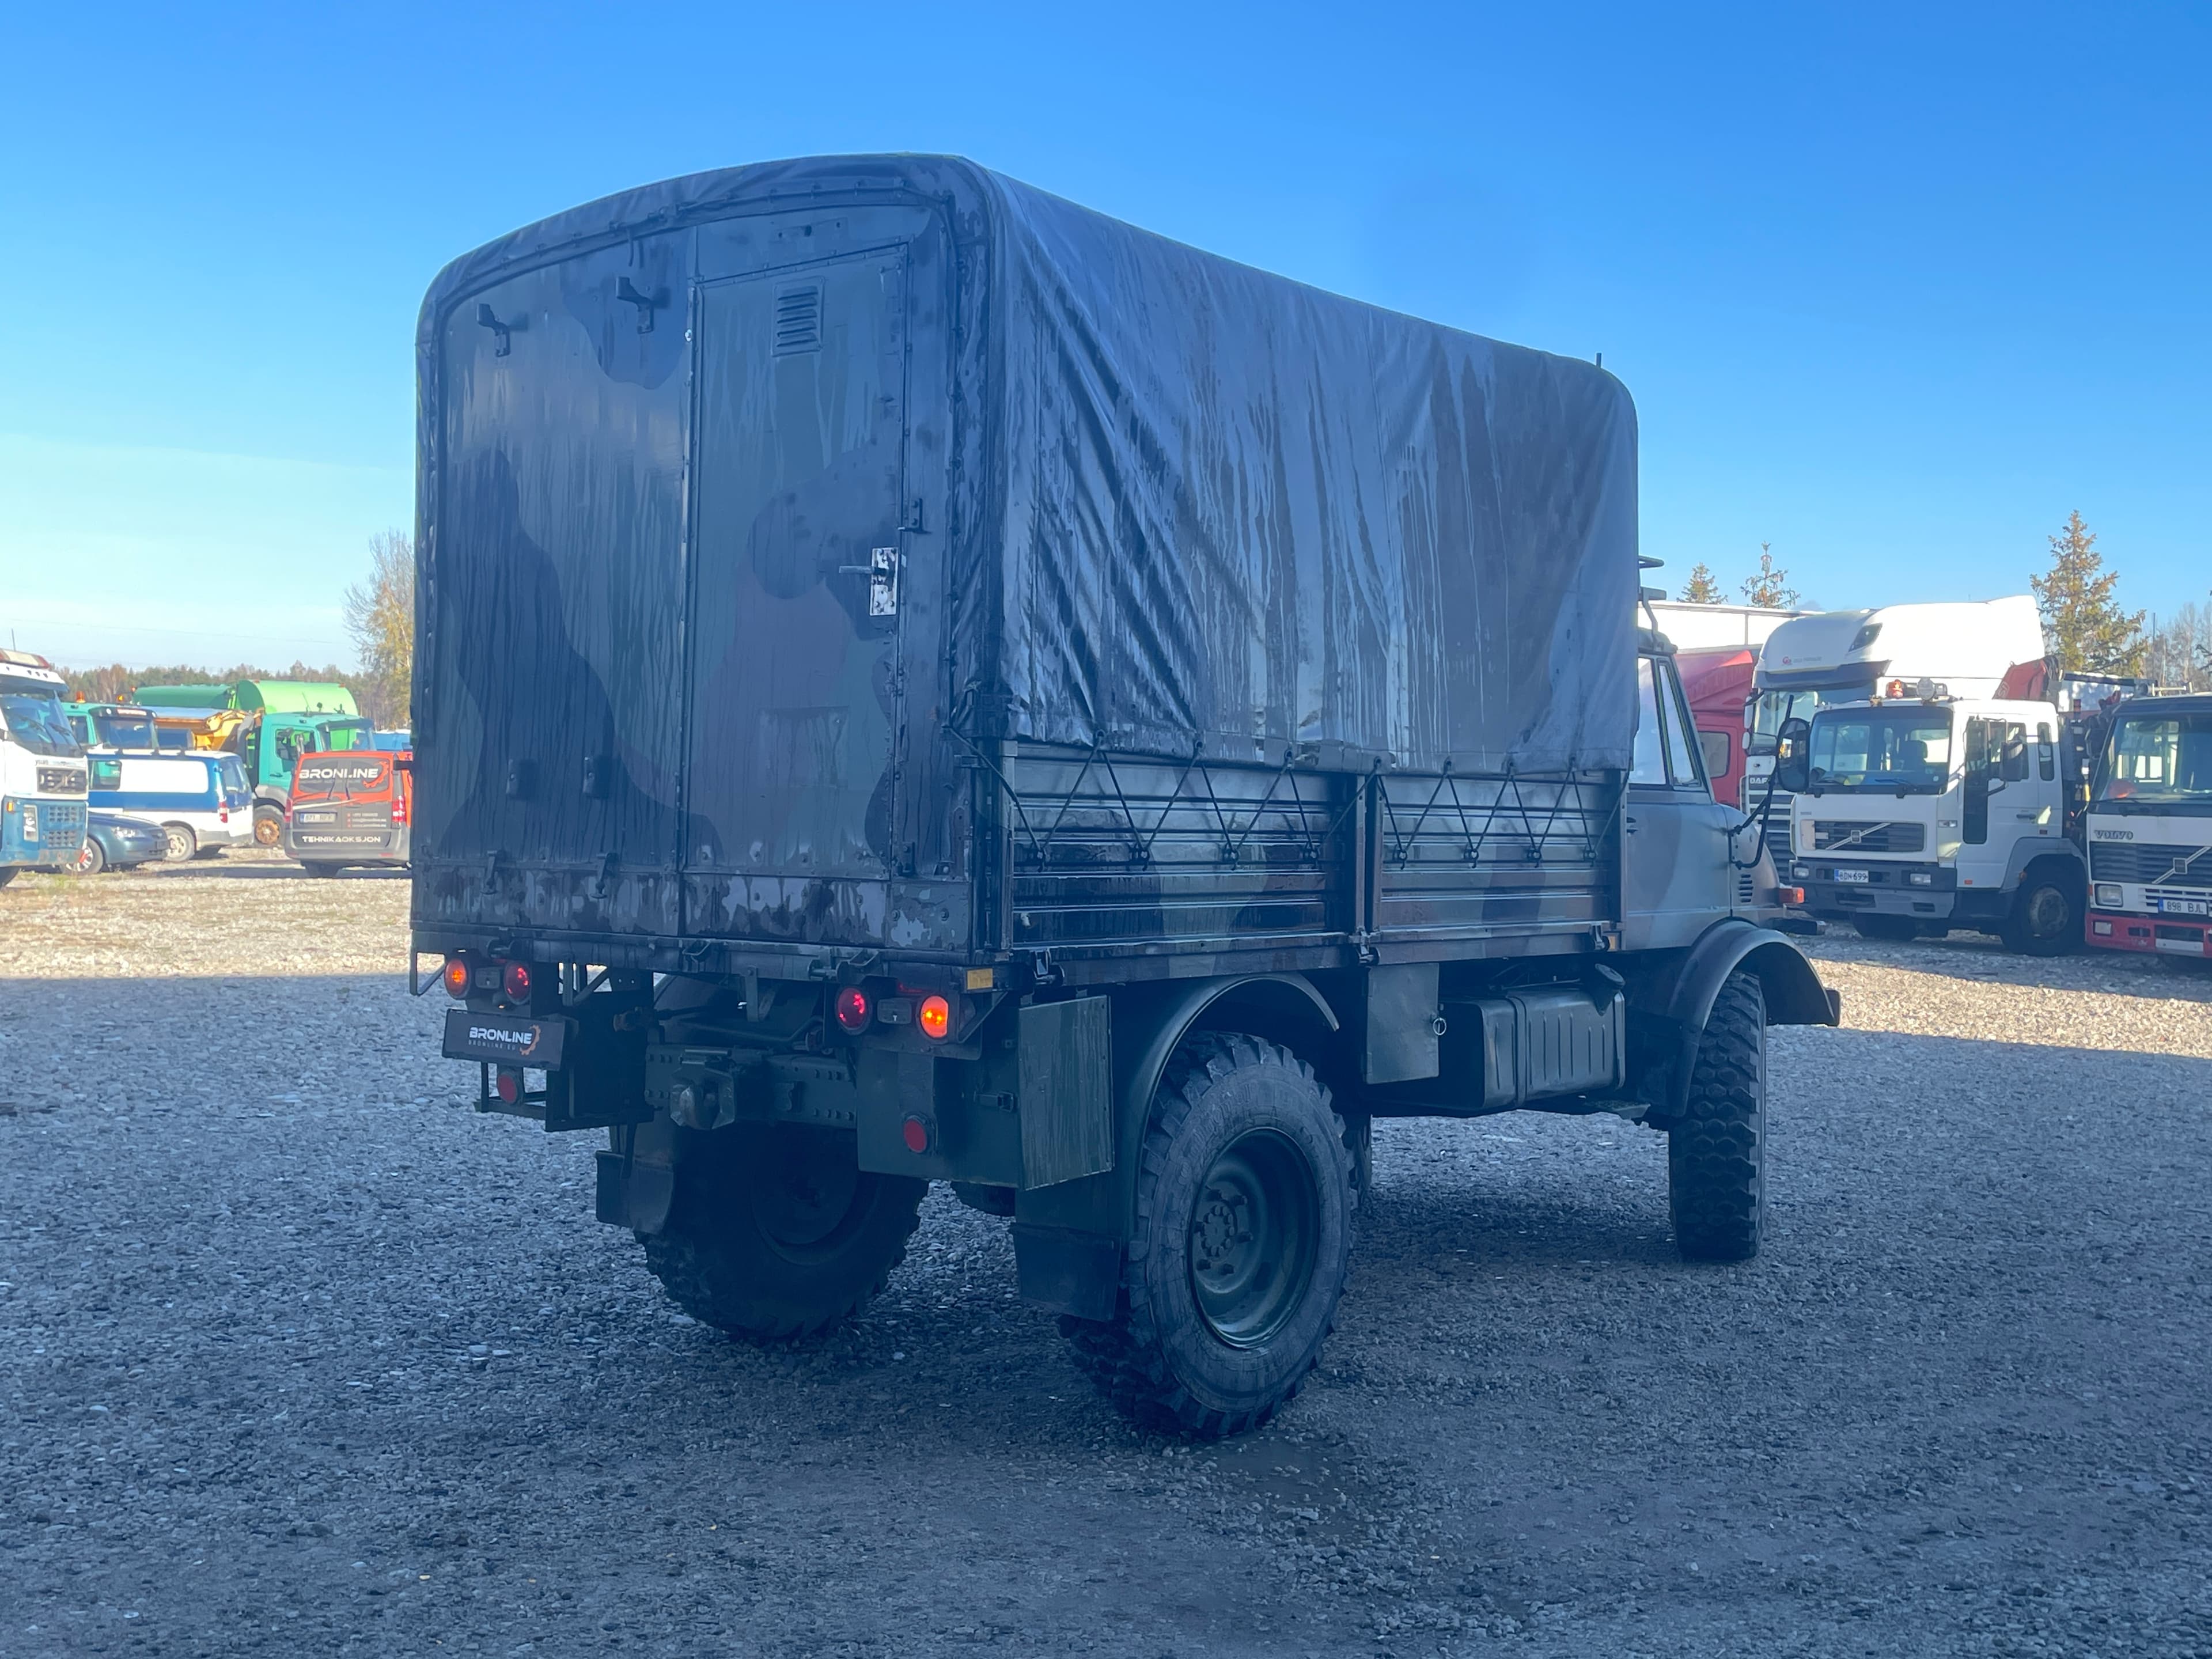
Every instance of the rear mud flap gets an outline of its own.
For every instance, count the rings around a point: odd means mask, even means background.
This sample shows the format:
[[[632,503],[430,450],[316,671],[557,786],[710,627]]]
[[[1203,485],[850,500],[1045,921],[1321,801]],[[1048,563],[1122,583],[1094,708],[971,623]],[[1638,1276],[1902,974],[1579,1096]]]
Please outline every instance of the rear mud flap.
[[[621,1152],[602,1151],[597,1154],[596,1218],[603,1224],[629,1228],[641,1235],[659,1234],[665,1226],[673,1203],[673,1170],[668,1164],[641,1161]]]
[[[1024,1300],[1057,1312],[1094,1322],[1109,1322],[1116,1312],[1122,1256],[1121,1243],[1110,1237],[1063,1228],[1016,1222],[1011,1230],[1016,1254],[1019,1293]]]

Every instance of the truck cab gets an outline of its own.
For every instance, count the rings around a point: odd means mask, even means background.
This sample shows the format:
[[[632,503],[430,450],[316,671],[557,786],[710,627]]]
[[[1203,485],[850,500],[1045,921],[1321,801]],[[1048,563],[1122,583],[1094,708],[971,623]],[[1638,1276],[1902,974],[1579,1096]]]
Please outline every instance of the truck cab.
[[[1757,666],[1746,735],[1745,805],[1757,806],[1771,787],[1777,735],[1790,719],[1811,720],[1822,707],[1869,701],[1891,684],[1911,685],[1932,678],[1957,697],[2000,698],[2010,694],[2008,678],[2020,665],[2041,663],[2045,649],[2039,616],[2032,595],[2017,595],[1989,601],[1923,603],[1815,613],[1785,621],[1768,635]],[[1769,843],[1778,865],[1788,864],[1790,806],[1784,790],[1777,787],[1769,823]]]
[[[1929,682],[1910,688],[1893,681],[1883,696],[1816,709],[1802,749],[1778,769],[1779,787],[1791,792],[1789,878],[1805,890],[1804,908],[1824,921],[1849,921],[1866,938],[1899,940],[1964,928],[1996,934],[2013,951],[2056,955],[2079,945],[2087,886],[2082,859],[2069,831],[2062,716],[2050,702],[1956,697]]]
[[[82,852],[87,824],[86,771],[82,749],[63,711],[64,680],[46,659],[27,653],[0,649],[0,886],[24,868],[74,868]]]
[[[2116,710],[2096,770],[2086,819],[2086,842],[2092,886],[2087,942],[2091,947],[2154,953],[2195,960],[2212,960],[2212,695],[2130,698]]]

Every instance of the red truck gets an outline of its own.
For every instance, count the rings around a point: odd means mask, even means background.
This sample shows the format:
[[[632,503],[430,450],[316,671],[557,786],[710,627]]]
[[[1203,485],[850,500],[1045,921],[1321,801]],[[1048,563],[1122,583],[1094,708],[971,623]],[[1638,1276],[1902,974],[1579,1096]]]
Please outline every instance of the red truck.
[[[282,838],[284,851],[316,877],[332,877],[347,866],[409,866],[411,858],[412,753],[353,749],[301,755],[295,771]]]
[[[1716,801],[1747,811],[1755,804],[1744,800],[1746,707],[1752,695],[1759,650],[1750,647],[1721,647],[1678,651],[1676,660]]]

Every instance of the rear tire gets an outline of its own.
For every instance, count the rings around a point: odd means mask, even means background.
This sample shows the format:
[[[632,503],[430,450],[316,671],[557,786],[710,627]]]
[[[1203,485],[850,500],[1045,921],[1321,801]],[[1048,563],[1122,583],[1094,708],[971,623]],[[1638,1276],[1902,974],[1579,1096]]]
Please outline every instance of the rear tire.
[[[926,1181],[860,1171],[854,1133],[781,1123],[739,1126],[711,1132],[681,1131],[675,1202],[663,1232],[641,1236],[650,1269],[684,1312],[735,1337],[772,1343],[815,1335],[844,1322],[883,1289],[917,1227]]]
[[[1355,1190],[1345,1127],[1311,1068],[1283,1048],[1243,1034],[1200,1033],[1178,1048],[1156,1093],[1138,1164],[1136,1210],[1115,1319],[1107,1323],[1062,1319],[1079,1362],[1112,1404],[1144,1425],[1205,1437],[1234,1436],[1266,1422],[1297,1393],[1330,1331],[1346,1277]]]
[[[282,812],[270,805],[254,808],[252,823],[255,843],[262,847],[273,848],[280,844],[283,837],[283,818]]]
[[[198,850],[197,836],[189,826],[180,823],[168,823],[162,826],[167,839],[167,849],[165,854],[165,861],[179,862],[187,861],[196,856]]]
[[[1684,1114],[1668,1131],[1670,1207],[1679,1253],[1686,1261],[1726,1262],[1755,1257],[1761,1243],[1765,1210],[1764,1156],[1765,1026],[1762,987],[1756,976],[1740,969],[1723,983],[1699,1042]]]
[[[76,867],[77,873],[90,876],[102,872],[107,866],[108,862],[103,848],[95,838],[88,834],[83,843]]]
[[[1914,918],[1870,914],[1854,916],[1852,920],[1855,929],[1864,939],[1884,942],[1908,942],[1920,936],[1921,926]]]
[[[2077,884],[2063,874],[2031,872],[2026,878],[1998,934],[2006,949],[2014,953],[2045,958],[2066,954],[2083,948],[2083,908]]]
[[[309,862],[302,860],[302,867],[310,877],[325,878],[334,878],[339,875],[343,866],[325,862]]]

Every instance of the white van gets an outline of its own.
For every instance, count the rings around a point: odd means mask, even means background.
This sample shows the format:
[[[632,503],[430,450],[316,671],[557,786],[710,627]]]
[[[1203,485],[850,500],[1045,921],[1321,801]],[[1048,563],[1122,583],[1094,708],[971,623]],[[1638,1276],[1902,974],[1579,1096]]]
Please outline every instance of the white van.
[[[252,843],[252,798],[235,757],[210,753],[175,755],[154,751],[124,751],[101,749],[90,751],[88,805],[94,809],[121,811],[159,823],[168,836],[170,860],[210,856],[233,846]]]

